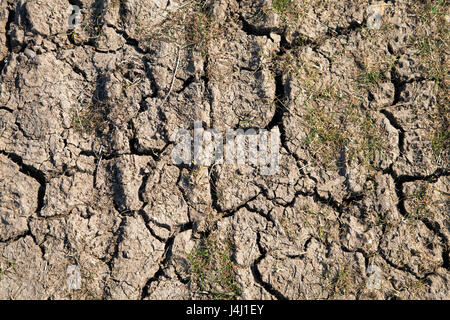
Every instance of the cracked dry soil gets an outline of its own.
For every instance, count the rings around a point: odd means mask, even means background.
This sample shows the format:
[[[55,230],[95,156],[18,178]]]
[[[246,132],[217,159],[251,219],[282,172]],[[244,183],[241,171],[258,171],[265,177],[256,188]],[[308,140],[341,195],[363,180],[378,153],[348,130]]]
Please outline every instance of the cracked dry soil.
[[[448,1],[286,0],[173,0],[0,0],[0,299],[450,299],[450,209],[448,105]],[[172,163],[173,133],[180,128],[192,129],[194,120],[202,121],[205,127],[223,130],[236,128],[279,129],[281,133],[280,168],[275,176],[261,176],[255,167],[220,164],[208,167]],[[67,269],[75,265],[81,270],[81,288],[72,291],[67,285]],[[382,13],[380,29],[368,29],[368,5],[377,5]],[[67,26],[72,4],[81,8],[81,24],[72,30]]]

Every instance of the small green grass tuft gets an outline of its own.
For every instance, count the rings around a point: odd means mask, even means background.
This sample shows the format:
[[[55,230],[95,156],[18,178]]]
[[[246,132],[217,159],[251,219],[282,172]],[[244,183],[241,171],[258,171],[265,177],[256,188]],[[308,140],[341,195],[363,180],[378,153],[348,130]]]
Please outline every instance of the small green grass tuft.
[[[288,8],[291,2],[291,0],[273,0],[273,4],[272,7],[274,11],[280,14],[284,14]]]
[[[413,38],[412,46],[416,48],[420,63],[430,79],[435,81],[440,86],[448,86],[448,45],[449,41],[448,24],[446,17],[448,13],[448,1],[444,0],[425,0],[416,4],[414,11],[419,18],[418,26]]]
[[[150,29],[146,25],[139,26],[143,37],[151,41],[162,41],[176,44],[181,47],[192,47],[199,51],[205,58],[208,54],[208,49],[213,41],[223,35],[224,29],[220,26],[220,22],[215,19],[208,11],[208,1],[202,0],[195,0],[186,3],[176,10],[170,12],[165,20],[161,24]]]
[[[377,69],[373,70],[371,70],[363,73],[358,77],[358,81],[360,85],[374,85],[380,82],[383,80],[383,76],[381,70]]]
[[[17,266],[16,263],[8,261],[7,262],[5,267],[0,261],[0,280],[6,274],[10,272],[16,271]]]
[[[363,163],[368,166],[372,166],[374,163],[378,155],[383,156],[386,148],[383,141],[382,137],[378,133],[379,128],[377,128],[372,118],[367,117],[362,120],[360,126],[362,133],[363,138],[361,144],[360,142],[361,158]]]
[[[426,181],[418,183],[415,187],[414,191],[409,195],[408,200],[410,201],[410,205],[412,209],[408,218],[412,221],[416,219],[429,218],[431,217],[429,216],[434,214],[432,208],[437,204],[433,204],[432,197],[432,189],[430,183]]]
[[[191,276],[191,282],[197,286],[200,292],[207,294],[208,298],[213,299],[235,299],[239,296],[241,291],[240,286],[235,276],[234,266],[232,260],[233,245],[229,240],[222,244],[218,239],[213,239],[211,235],[209,238],[204,239],[202,243],[195,249],[187,255],[190,264]]]
[[[421,70],[426,78],[435,82],[435,92],[439,109],[438,113],[435,117],[432,125],[434,129],[429,136],[433,153],[438,164],[447,166],[450,156],[450,134],[448,130],[449,124],[449,99],[448,95],[449,79],[448,67],[449,63],[448,59],[449,27],[448,21],[449,1],[445,0],[424,0],[415,3],[412,9],[417,18],[417,26],[414,34],[409,44],[412,49],[415,49]]]
[[[432,148],[435,158],[439,161],[448,158],[448,157],[450,153],[450,133],[447,129],[447,131],[440,132],[436,132],[432,140]]]
[[[376,166],[377,160],[381,160],[385,155],[385,142],[381,135],[381,128],[375,122],[370,115],[360,108],[354,105],[345,107],[343,110],[331,111],[316,105],[309,108],[305,118],[306,122],[307,134],[305,140],[306,145],[316,161],[317,162],[327,167],[340,158],[341,151],[346,150],[347,157],[346,161],[349,162],[358,159],[364,165],[370,167]],[[333,98],[320,96],[320,99],[325,100]]]
[[[348,269],[342,269],[338,268],[334,270],[329,270],[324,276],[326,281],[325,285],[327,290],[328,290],[331,298],[342,296],[348,293],[350,289],[351,285],[351,280]]]
[[[73,108],[72,113],[72,124],[75,129],[79,132],[85,132],[89,133],[98,132],[102,130],[106,126],[108,121],[107,116],[111,109],[111,105],[102,101],[98,100],[87,107],[77,107]]]

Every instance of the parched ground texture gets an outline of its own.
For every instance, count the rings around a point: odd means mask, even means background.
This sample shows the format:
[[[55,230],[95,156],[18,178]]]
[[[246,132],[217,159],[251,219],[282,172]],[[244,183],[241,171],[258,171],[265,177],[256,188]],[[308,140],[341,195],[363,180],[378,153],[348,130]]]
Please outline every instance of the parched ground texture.
[[[450,14],[447,0],[369,2],[361,0],[201,0],[0,0],[0,299],[450,299],[450,189],[448,111],[448,31]],[[174,147],[173,133],[180,128],[192,129],[194,120],[202,121],[205,128],[222,130],[237,128],[279,129],[281,136],[280,165],[277,175],[263,176],[256,167],[219,164],[210,167],[174,164],[170,155]],[[73,290],[67,286],[68,267],[81,269],[81,289]],[[81,8],[80,25],[70,30],[71,4]],[[381,17],[379,28],[369,28],[374,16],[371,5]]]

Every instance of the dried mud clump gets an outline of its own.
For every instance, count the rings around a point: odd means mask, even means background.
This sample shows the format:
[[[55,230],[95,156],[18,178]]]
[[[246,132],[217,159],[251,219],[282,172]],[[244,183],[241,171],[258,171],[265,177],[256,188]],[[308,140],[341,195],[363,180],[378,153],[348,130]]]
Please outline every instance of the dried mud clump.
[[[450,14],[447,0],[364,1],[310,0],[236,0],[152,1],[136,0],[24,1],[4,0],[0,2],[0,299],[450,299],[450,147],[448,85],[448,31]],[[280,131],[279,169],[275,175],[263,176],[255,166],[220,163],[209,166],[175,163],[171,157],[177,129],[192,130],[194,121],[201,121],[203,129],[271,129]],[[69,29],[74,12],[71,2],[78,3],[80,24]],[[81,279],[68,279],[68,271]]]

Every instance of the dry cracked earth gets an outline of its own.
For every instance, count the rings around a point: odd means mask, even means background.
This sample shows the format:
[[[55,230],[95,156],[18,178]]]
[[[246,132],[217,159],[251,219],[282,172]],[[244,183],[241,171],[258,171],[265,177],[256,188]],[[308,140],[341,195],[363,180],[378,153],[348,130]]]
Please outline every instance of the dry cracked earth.
[[[450,191],[448,111],[448,1],[278,0],[68,0],[0,0],[0,299],[450,299]],[[194,164],[177,165],[172,161],[173,135],[179,128],[192,129],[196,119],[207,129],[278,129],[281,133],[280,165],[276,175],[263,176],[253,165],[216,164],[208,167]],[[81,287],[72,289],[67,282],[74,268],[80,270]],[[79,25],[70,26],[79,7]]]

